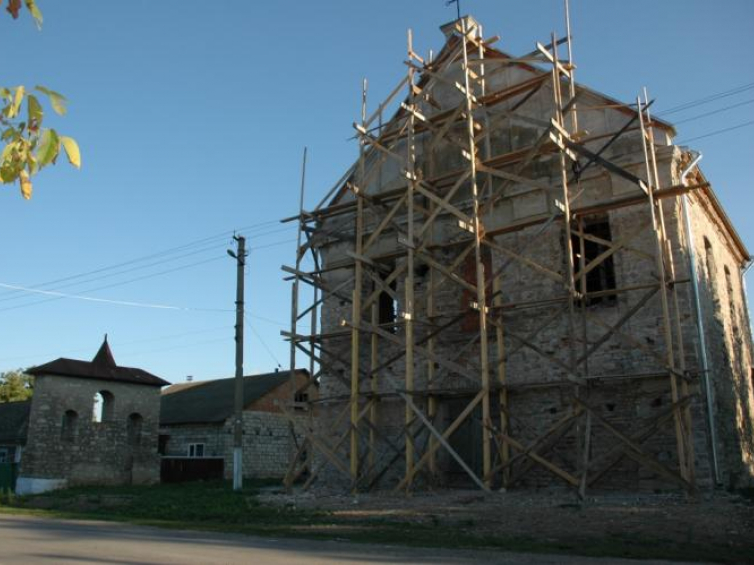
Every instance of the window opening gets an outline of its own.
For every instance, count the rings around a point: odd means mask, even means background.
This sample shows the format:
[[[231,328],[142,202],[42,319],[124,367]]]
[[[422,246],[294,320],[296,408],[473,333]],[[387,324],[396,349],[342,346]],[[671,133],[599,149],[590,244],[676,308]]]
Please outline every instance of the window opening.
[[[205,443],[193,443],[188,445],[188,457],[195,457],[197,458],[204,457],[205,447]]]
[[[714,257],[711,244],[707,237],[704,237],[703,240],[704,241],[706,270],[707,277],[710,281],[713,289],[714,287],[714,280],[715,266]]]
[[[734,303],[734,291],[731,273],[727,265],[724,266],[724,270],[726,281],[726,286],[729,309],[730,322],[734,332],[738,332],[738,327],[735,304]]]
[[[102,390],[98,392],[94,395],[92,421],[96,423],[106,422],[107,421],[112,420],[114,408],[114,397],[110,392]]]
[[[397,292],[397,280],[392,280],[387,286],[393,291],[393,294],[386,291],[381,291],[378,298],[378,323],[381,325],[385,324],[390,326],[382,329],[395,333],[395,322],[397,318],[398,308],[398,304],[393,295]],[[390,265],[387,269],[378,272],[378,275],[384,283],[389,275],[394,269],[394,265]],[[372,286],[376,290],[376,283]]]
[[[166,455],[167,453],[168,444],[170,436],[165,434],[160,434],[158,437],[158,455]]]
[[[308,393],[304,392],[296,392],[294,396],[295,410],[298,411],[302,411],[306,409],[303,405],[308,403]]]
[[[68,443],[73,443],[76,437],[78,420],[78,414],[73,410],[67,410],[63,416],[61,428],[61,441]]]
[[[601,292],[616,289],[616,281],[613,254],[602,260],[588,271],[586,275],[586,288],[587,294]],[[612,236],[608,215],[602,215],[583,220],[583,229],[585,236],[590,236],[605,242],[612,242]],[[584,265],[588,268],[591,262],[609,249],[609,245],[584,237]],[[580,257],[581,249],[580,238],[576,233],[571,235],[573,254],[574,276],[580,271]],[[612,305],[616,303],[617,296],[613,294],[608,295],[587,297],[586,306],[599,304]],[[577,291],[581,291],[581,283],[579,279],[575,281]]]
[[[139,445],[141,439],[143,420],[142,416],[137,413],[133,413],[128,417],[127,432],[128,443],[133,446]]]

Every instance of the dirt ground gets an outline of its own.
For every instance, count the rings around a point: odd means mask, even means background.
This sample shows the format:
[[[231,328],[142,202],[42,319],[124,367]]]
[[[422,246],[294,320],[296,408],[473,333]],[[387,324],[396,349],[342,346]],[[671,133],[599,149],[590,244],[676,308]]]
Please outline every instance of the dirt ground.
[[[580,505],[570,493],[513,491],[483,494],[478,491],[441,491],[407,495],[388,493],[362,494],[355,496],[338,496],[319,493],[293,493],[267,492],[259,497],[264,503],[303,509],[329,511],[342,520],[365,521],[393,521],[459,528],[472,535],[499,537],[531,537],[550,542],[617,538],[634,539],[638,543],[658,541],[682,544],[726,546],[752,549],[752,560],[754,564],[754,500],[727,493],[714,493],[691,498],[681,495],[656,494],[652,495],[630,495],[608,494],[589,498]]]

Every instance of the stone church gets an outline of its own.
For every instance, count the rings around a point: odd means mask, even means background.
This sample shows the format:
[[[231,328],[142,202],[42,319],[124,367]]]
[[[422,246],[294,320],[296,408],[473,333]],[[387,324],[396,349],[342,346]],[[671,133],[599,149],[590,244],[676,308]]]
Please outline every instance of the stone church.
[[[619,101],[574,81],[575,66],[566,56],[565,40],[534,44],[532,52],[518,57],[499,50],[472,17],[465,17],[442,27],[446,42],[433,56],[418,55],[410,39],[404,77],[386,100],[365,104],[355,127],[360,157],[316,207],[297,216],[308,237],[289,273],[318,289],[322,298],[316,335],[291,332],[292,345],[309,353],[320,365],[321,416],[314,436],[324,483],[351,491],[378,488],[408,489],[432,484],[485,489],[563,485],[584,494],[588,489],[644,490],[750,486],[754,477],[754,407],[751,332],[743,276],[752,258],[699,166],[699,153],[677,143],[675,126],[652,115],[651,100]],[[307,255],[312,272],[297,267]]]

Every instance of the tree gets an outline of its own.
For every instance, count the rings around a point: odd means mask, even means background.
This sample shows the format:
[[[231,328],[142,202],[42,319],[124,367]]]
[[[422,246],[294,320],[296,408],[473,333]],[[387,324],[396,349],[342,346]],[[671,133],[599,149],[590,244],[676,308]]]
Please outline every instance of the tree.
[[[0,373],[0,403],[9,402],[21,401],[29,399],[33,393],[33,376],[24,373],[22,369]]]
[[[66,98],[59,93],[42,86],[36,86],[31,92],[23,86],[9,87],[0,86],[0,139],[3,145],[0,154],[0,182],[4,184],[19,183],[22,196],[26,199],[31,198],[32,190],[31,177],[49,164],[55,164],[62,147],[71,165],[80,169],[81,159],[79,147],[73,138],[58,134],[54,129],[42,127],[44,111],[38,95],[46,97],[55,112],[60,115],[66,114]],[[42,24],[42,15],[35,0],[23,0],[24,4],[40,29]],[[22,7],[22,0],[8,0],[6,11],[16,20]]]

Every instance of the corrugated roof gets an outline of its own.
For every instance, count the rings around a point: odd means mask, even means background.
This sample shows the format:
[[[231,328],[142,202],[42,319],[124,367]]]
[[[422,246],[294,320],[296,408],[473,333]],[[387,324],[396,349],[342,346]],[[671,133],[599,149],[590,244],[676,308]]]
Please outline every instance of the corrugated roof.
[[[25,444],[26,440],[31,402],[31,400],[16,402],[0,403],[0,445],[20,445]]]
[[[25,372],[36,376],[41,375],[64,376],[97,379],[101,380],[123,382],[162,387],[170,384],[170,383],[144,370],[136,368],[117,366],[109,346],[106,337],[102,345],[92,361],[86,361],[64,358],[60,358],[42,365],[30,369]]]
[[[160,425],[197,423],[218,423],[224,421],[234,413],[234,396],[235,390],[234,377],[209,381],[184,383],[171,386],[163,391],[161,399]],[[288,382],[290,371],[281,371],[260,375],[244,376],[244,407],[248,405],[284,383]],[[302,373],[306,370],[297,370]]]

